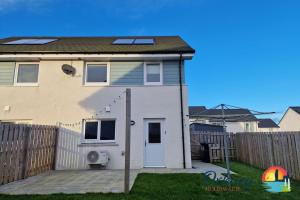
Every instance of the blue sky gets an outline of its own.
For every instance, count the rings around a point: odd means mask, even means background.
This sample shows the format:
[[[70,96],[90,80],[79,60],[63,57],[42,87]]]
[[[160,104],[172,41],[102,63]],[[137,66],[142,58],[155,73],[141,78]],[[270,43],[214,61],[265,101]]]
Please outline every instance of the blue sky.
[[[223,103],[249,108],[260,111],[275,111],[280,113],[273,118],[279,117],[289,105],[300,105],[300,11],[300,1],[280,0],[125,0],[81,0],[0,0],[0,37],[17,36],[99,36],[122,35],[181,35],[197,52],[193,60],[187,62],[186,78],[189,86],[189,99],[190,105],[204,105],[211,107]]]

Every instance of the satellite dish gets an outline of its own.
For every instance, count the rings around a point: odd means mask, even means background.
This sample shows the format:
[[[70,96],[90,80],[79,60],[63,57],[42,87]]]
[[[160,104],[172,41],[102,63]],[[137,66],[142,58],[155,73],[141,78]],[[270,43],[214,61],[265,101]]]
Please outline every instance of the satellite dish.
[[[63,64],[62,66],[62,70],[65,74],[70,75],[75,75],[76,69],[72,66],[67,64]]]

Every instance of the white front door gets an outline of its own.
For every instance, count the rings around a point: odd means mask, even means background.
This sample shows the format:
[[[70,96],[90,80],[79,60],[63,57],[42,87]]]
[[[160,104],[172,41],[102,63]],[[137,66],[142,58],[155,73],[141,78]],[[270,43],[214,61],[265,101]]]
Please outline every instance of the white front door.
[[[159,119],[153,120],[148,119],[146,120],[145,121],[145,139],[144,143],[145,147],[144,166],[147,167],[165,167],[164,145],[165,133],[163,119]]]

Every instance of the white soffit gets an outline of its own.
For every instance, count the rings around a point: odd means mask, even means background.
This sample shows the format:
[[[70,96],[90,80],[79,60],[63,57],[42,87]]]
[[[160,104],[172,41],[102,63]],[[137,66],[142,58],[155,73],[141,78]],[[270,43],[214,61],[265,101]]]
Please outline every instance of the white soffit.
[[[166,60],[179,59],[180,55],[181,54],[4,54],[0,55],[0,60],[3,61],[8,61],[13,60],[11,61],[17,60],[15,61],[22,60],[64,60],[72,59],[85,60],[142,60],[140,59],[147,60]],[[182,54],[182,58],[184,59],[188,59],[188,60],[193,58],[194,54]]]

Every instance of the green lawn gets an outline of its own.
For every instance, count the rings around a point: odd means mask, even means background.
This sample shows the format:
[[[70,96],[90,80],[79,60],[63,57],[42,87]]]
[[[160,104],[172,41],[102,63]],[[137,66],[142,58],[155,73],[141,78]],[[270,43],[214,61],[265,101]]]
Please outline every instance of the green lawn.
[[[299,199],[300,195],[300,182],[291,181],[292,192],[288,193],[273,194],[265,192],[261,184],[260,178],[263,171],[240,163],[231,163],[232,170],[240,174],[232,178],[236,181],[243,180],[252,180],[253,182],[252,186],[246,190],[242,188],[240,192],[209,192],[205,190],[205,186],[227,186],[223,183],[216,183],[212,181],[207,182],[203,176],[199,174],[140,174],[137,178],[132,190],[129,195],[121,194],[94,194],[66,195],[62,194],[48,195],[22,195],[18,196],[0,195],[0,200],[8,199],[9,200],[41,200],[45,199],[66,200],[73,199],[84,200],[131,199],[137,200],[142,199],[156,200],[163,199],[179,199],[177,200],[201,199],[205,200],[210,199],[216,199],[220,200],[225,199],[239,200],[237,199],[248,200],[254,200],[268,199],[277,200],[289,199],[287,200]]]

